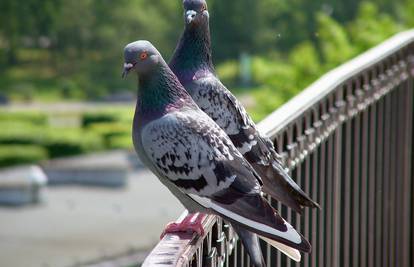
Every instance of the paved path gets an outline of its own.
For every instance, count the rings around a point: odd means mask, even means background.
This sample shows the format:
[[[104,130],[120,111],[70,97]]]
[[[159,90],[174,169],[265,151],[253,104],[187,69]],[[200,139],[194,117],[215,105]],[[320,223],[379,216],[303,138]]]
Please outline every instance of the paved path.
[[[42,205],[19,209],[0,208],[0,267],[48,267],[71,266],[106,256],[121,254],[129,250],[148,250],[158,241],[160,233],[166,223],[177,218],[183,210],[182,206],[152,174],[145,170],[131,174],[128,188],[121,190],[115,190],[95,188],[71,187],[54,187],[48,188],[46,193],[47,201]]]

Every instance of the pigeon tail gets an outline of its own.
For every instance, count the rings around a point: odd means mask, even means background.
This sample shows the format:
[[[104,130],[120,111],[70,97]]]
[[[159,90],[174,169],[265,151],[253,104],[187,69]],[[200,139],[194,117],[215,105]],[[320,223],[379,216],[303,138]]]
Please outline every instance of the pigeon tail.
[[[236,199],[231,203],[225,203],[211,199],[190,194],[190,197],[199,204],[206,208],[211,210],[218,215],[233,224],[237,224],[245,229],[264,237],[276,241],[303,252],[308,253],[311,251],[311,247],[310,243],[279,215],[275,209],[271,207],[267,201],[259,195],[245,195]]]
[[[281,243],[265,237],[261,236],[259,236],[261,239],[268,243],[293,260],[297,262],[300,262],[301,260],[301,255],[299,251],[298,250]]]
[[[250,257],[251,263],[256,267],[266,267],[266,264],[263,257],[261,250],[258,236],[256,234],[249,231],[239,226],[235,223],[233,223],[232,226],[235,231],[242,242],[242,243],[244,247],[247,251]]]
[[[267,166],[255,163],[252,164],[255,170],[259,173],[263,180],[263,186],[262,190],[273,198],[277,200],[291,208],[297,212],[301,214],[303,210],[303,207],[320,208],[319,204],[315,202],[297,185],[278,162],[272,162],[274,163]]]

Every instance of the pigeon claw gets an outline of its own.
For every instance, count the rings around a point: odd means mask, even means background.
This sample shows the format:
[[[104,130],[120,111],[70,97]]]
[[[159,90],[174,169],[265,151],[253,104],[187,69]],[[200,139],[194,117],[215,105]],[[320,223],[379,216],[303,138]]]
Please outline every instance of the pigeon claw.
[[[165,228],[160,237],[161,240],[165,235],[169,234],[186,233],[196,233],[200,236],[203,236],[205,232],[204,229],[202,222],[206,215],[204,214],[199,213],[196,213],[192,214],[188,214],[182,221],[178,222],[172,222],[167,224]]]

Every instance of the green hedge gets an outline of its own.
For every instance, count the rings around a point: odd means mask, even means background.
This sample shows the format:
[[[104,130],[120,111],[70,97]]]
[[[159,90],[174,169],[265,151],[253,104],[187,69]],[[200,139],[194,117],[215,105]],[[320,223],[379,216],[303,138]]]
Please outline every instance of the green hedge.
[[[82,119],[82,125],[83,127],[87,127],[91,125],[91,124],[102,123],[109,123],[118,121],[119,119],[118,115],[113,113],[105,112],[95,112],[91,113],[87,113],[83,114]]]
[[[114,136],[109,138],[107,142],[107,148],[110,149],[132,149],[133,147],[132,139],[131,135],[124,135],[120,136]]]
[[[63,129],[58,128],[54,129],[49,129],[48,133],[45,136],[43,144],[48,151],[51,158],[69,156],[87,153],[104,149],[104,144],[101,136],[90,132],[86,132],[79,129]]]
[[[0,114],[0,122],[6,122],[17,123],[15,122],[29,123],[35,125],[46,125],[48,121],[48,117],[45,113],[39,112],[21,112],[23,111],[15,112],[1,111]]]
[[[37,126],[30,124],[26,122],[22,122],[0,121],[0,144],[17,145],[37,145],[41,144],[43,139],[46,126]]]
[[[80,115],[83,127],[75,128],[62,128],[49,126],[47,116],[41,113],[17,112],[5,112],[0,114],[0,148],[12,148],[11,152],[7,154],[7,150],[3,149],[0,161],[1,166],[14,165],[14,164],[35,162],[43,159],[70,156],[82,154],[108,149],[132,149],[131,130],[132,115],[129,109],[120,108],[112,110],[108,110]]]
[[[88,127],[92,125],[92,124],[101,123],[108,123],[121,122],[129,124],[132,122],[133,114],[133,109],[129,108],[118,108],[92,112],[88,112],[82,115],[82,123],[83,127]]]
[[[48,153],[45,148],[40,146],[26,145],[0,145],[0,167],[4,167],[9,166],[20,164],[25,164],[37,162],[42,160],[46,160],[48,157]]]
[[[131,134],[131,124],[127,123],[116,122],[114,123],[96,123],[92,124],[87,128],[88,132],[92,132],[92,133],[100,135],[103,139],[105,143],[105,144],[108,148],[112,148],[110,144],[110,139],[112,138],[126,136],[130,136]]]
[[[7,127],[0,131],[0,145],[30,145],[43,146],[48,152],[50,157],[52,158],[75,155],[86,153],[103,149],[104,145],[103,138],[98,134],[78,128],[61,128],[41,127],[37,127],[25,124],[16,124],[15,127]],[[5,126],[6,124],[0,124],[0,126]]]

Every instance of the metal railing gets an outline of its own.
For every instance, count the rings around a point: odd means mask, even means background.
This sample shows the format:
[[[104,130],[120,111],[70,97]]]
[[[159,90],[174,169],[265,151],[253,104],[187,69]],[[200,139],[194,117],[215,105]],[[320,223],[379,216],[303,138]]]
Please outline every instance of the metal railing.
[[[407,31],[394,36],[387,41],[326,74],[304,91],[272,114],[259,124],[260,130],[271,137],[297,183],[315,200],[322,205],[322,211],[306,209],[302,217],[277,203],[273,203],[290,223],[308,238],[313,247],[312,253],[303,255],[301,263],[294,263],[269,246],[263,243],[262,249],[268,266],[414,266],[414,195],[413,170],[414,66],[414,31]],[[230,226],[214,216],[208,216],[205,222],[206,234],[202,237],[187,234],[165,236],[144,262],[143,266],[250,266],[248,257]]]

